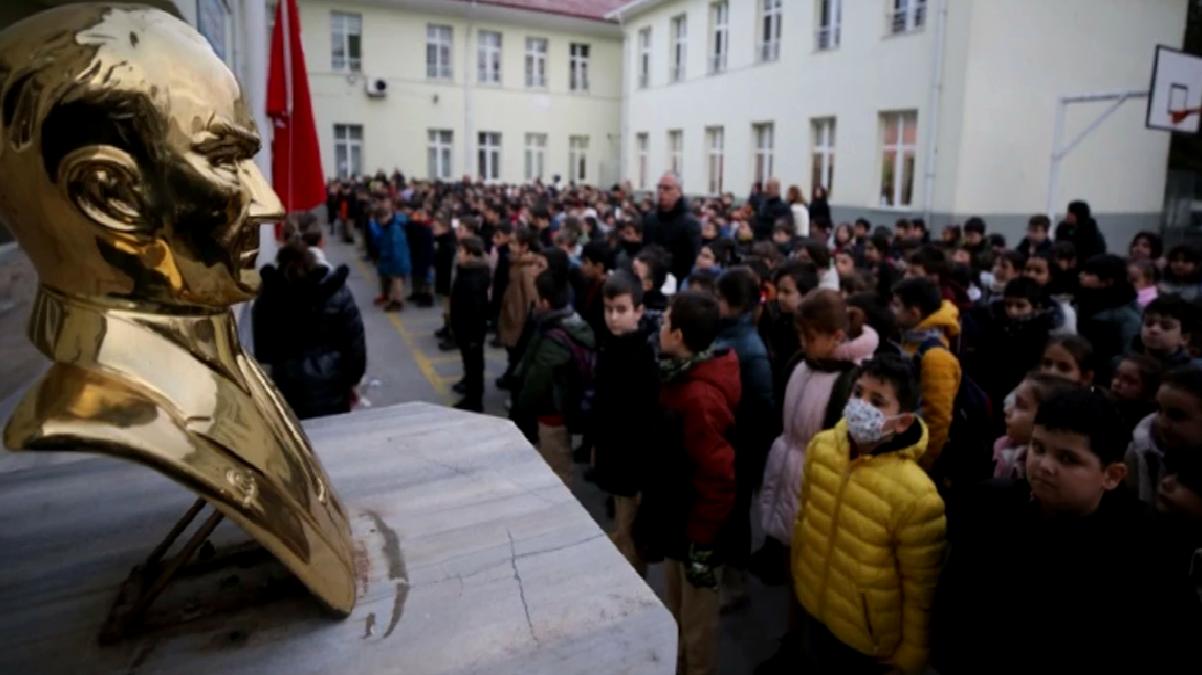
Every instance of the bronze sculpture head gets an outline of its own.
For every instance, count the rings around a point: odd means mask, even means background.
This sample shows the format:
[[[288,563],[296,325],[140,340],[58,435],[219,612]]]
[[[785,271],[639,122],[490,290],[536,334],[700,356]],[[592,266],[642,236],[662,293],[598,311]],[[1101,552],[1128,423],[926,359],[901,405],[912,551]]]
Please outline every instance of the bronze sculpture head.
[[[30,338],[55,364],[24,398],[5,430],[5,445],[18,450],[89,450],[145,463],[191,488],[270,550],[328,607],[345,615],[355,603],[353,565],[348,520],[297,421],[257,365],[240,347],[230,307],[254,297],[259,278],[254,267],[260,221],[282,218],[282,205],[252,160],[261,144],[235,78],[195,29],[164,12],[135,5],[75,4],[52,9],[19,22],[0,33],[0,215],[34,263],[41,285],[30,324]]]

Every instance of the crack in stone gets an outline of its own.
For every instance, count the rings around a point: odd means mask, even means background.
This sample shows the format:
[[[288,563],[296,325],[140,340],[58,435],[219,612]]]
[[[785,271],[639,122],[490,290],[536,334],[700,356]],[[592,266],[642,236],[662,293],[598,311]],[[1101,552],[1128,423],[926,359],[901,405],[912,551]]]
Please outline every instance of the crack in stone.
[[[525,615],[526,620],[531,637],[537,645],[539,639],[535,633],[527,600],[524,591],[524,587],[517,564],[516,545],[511,533],[507,528],[506,530],[511,552],[511,565],[518,588]]]

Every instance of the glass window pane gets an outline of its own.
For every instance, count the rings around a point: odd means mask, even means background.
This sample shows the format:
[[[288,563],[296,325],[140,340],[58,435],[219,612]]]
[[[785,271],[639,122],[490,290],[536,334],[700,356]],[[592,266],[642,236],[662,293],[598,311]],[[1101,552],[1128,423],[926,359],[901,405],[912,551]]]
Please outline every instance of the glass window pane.
[[[348,34],[347,47],[348,56],[353,60],[357,60],[361,58],[361,34],[353,33],[349,35]]]
[[[350,165],[351,173],[357,176],[362,175],[362,150],[360,146],[356,145],[352,145],[350,149]]]
[[[892,206],[894,193],[894,167],[896,160],[896,153],[893,151],[884,151],[882,161],[881,190],[881,204],[885,206]]]
[[[903,142],[907,145],[914,145],[916,142],[916,116],[912,114],[907,114],[900,116],[904,125],[903,138]]]
[[[823,184],[828,194],[832,192],[833,188],[833,181],[835,162],[835,157],[833,153],[827,156],[827,166],[823,178]]]
[[[895,146],[898,142],[898,128],[899,120],[898,116],[892,114],[884,116],[884,143],[888,146]]]
[[[906,152],[903,156],[900,204],[908,206],[912,203],[913,191],[913,185],[915,162],[915,156],[913,152]]]

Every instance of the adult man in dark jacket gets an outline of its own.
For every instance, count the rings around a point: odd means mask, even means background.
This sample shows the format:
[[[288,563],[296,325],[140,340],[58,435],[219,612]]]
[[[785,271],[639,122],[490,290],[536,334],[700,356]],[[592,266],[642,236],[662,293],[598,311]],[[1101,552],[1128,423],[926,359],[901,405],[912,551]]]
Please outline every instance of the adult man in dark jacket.
[[[780,181],[776,178],[770,178],[766,184],[764,193],[758,206],[753,227],[755,238],[758,241],[770,239],[777,220],[784,219],[792,229],[794,222],[790,205],[782,200],[780,196]]]
[[[1099,229],[1097,222],[1092,216],[1089,204],[1081,200],[1075,200],[1068,205],[1065,220],[1058,225],[1055,231],[1055,242],[1068,241],[1074,244],[1078,261],[1085,261],[1094,256],[1106,253],[1107,249],[1105,239]]]
[[[643,224],[643,244],[659,244],[672,255],[670,270],[679,284],[689,276],[701,247],[701,230],[699,221],[689,213],[679,180],[675,175],[669,172],[664,174],[657,185],[658,197],[658,210],[647,215]]]
[[[346,282],[349,272],[344,264],[333,270],[318,266],[311,252],[300,242],[280,248],[275,266],[269,265],[261,269],[262,284],[260,296],[253,306],[252,321],[256,359],[269,368],[271,377],[287,402],[300,419],[350,412],[354,397],[354,387],[364,375],[366,363],[366,347],[361,315]]]

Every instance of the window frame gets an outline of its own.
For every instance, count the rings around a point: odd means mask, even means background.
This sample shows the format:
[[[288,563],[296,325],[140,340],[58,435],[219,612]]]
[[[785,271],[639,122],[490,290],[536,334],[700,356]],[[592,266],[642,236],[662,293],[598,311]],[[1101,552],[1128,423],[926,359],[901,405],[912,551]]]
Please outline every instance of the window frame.
[[[778,62],[780,57],[780,48],[782,32],[783,10],[783,0],[757,0],[758,8],[757,17],[758,21],[755,44],[756,48],[756,63],[760,64]]]
[[[811,170],[810,195],[814,194],[816,187],[822,186],[829,194],[832,188],[836,146],[837,120],[835,116],[811,118]],[[815,159],[818,159],[818,172],[813,171]]]
[[[335,72],[344,73],[362,73],[362,14],[337,10],[330,10],[331,61],[331,67]],[[351,21],[357,24],[357,31],[351,32]],[[357,56],[351,56],[352,46],[359,52]],[[340,46],[343,53],[341,57],[337,54]],[[353,37],[358,39],[352,41]]]
[[[545,160],[548,135],[542,132],[526,132],[525,137],[524,168],[527,182],[532,182],[536,179],[541,179],[545,174]],[[538,171],[534,171],[536,163]]]
[[[669,82],[677,83],[685,81],[687,69],[687,36],[688,30],[687,13],[682,13],[670,18],[669,62]]]
[[[649,174],[649,132],[638,132],[635,136],[637,190],[646,190],[647,179]]]
[[[753,181],[765,183],[773,176],[774,168],[774,148],[775,136],[774,121],[752,123],[752,141]]]
[[[477,84],[500,86],[502,82],[502,51],[503,37],[501,31],[485,30],[477,30]],[[495,44],[490,42],[495,38]],[[490,41],[486,44],[486,39]]]
[[[545,37],[527,36],[525,40],[525,84],[527,89],[547,89],[547,66],[549,47],[549,39]]]
[[[569,162],[568,173],[569,181],[579,185],[587,185],[588,156],[589,148],[589,136],[584,134],[574,134],[569,136]],[[577,169],[581,169],[578,174]]]
[[[477,136],[477,174],[484,183],[494,183],[500,181],[502,134],[498,131],[478,131]],[[492,175],[489,174],[488,168],[492,169]]]
[[[650,83],[651,61],[652,27],[647,26],[642,28],[637,32],[636,51],[637,88],[642,89],[648,88]]]
[[[728,57],[730,49],[729,38],[729,0],[720,0],[710,4],[710,20],[711,26],[709,48],[707,62],[707,71],[711,76],[725,72],[728,66]]]
[[[453,64],[454,30],[452,25],[444,24],[427,23],[426,60],[427,79],[438,80],[454,80]],[[435,55],[435,59],[431,61],[431,55]]]
[[[706,177],[707,191],[709,195],[719,195],[723,192],[724,176],[724,127],[719,125],[705,127],[706,167]]]
[[[666,170],[678,177],[681,176],[683,169],[684,147],[683,129],[670,129],[667,131],[668,151],[668,166]]]
[[[879,127],[880,139],[878,156],[880,157],[880,207],[887,209],[913,209],[914,183],[917,171],[917,153],[918,137],[917,110],[881,111]],[[886,169],[889,164],[886,155],[891,151],[893,155],[893,164],[891,168],[892,186],[885,186]],[[896,125],[896,143],[891,145],[887,141],[887,130],[891,123]],[[910,124],[914,125],[913,143],[905,143],[905,133]],[[889,200],[886,204],[886,187],[890,187]],[[907,173],[907,157],[912,159]],[[902,200],[908,191],[910,197],[908,201]],[[906,176],[910,182],[906,186]]]
[[[815,51],[831,51],[839,48],[841,39],[841,24],[842,0],[816,0],[815,17]]]
[[[427,171],[429,180],[450,180],[453,175],[454,133],[452,129],[430,128],[427,132]],[[433,164],[434,171],[430,172]]]
[[[335,166],[335,173],[341,179],[346,179],[358,176],[362,176],[365,163],[363,154],[365,133],[363,125],[335,123],[333,127]],[[355,156],[359,156],[356,168]],[[346,171],[342,168],[345,161]]]
[[[927,0],[886,0],[888,4],[886,12],[886,35],[903,35],[918,32],[924,28],[927,11]]]
[[[572,42],[569,46],[569,91],[574,92],[586,93],[590,91],[589,72],[589,62],[591,54],[591,43],[584,43]]]

